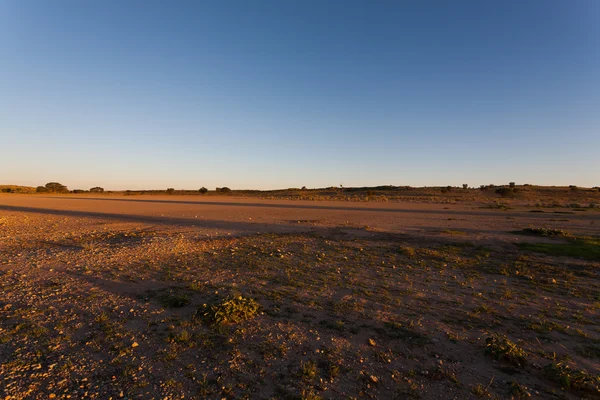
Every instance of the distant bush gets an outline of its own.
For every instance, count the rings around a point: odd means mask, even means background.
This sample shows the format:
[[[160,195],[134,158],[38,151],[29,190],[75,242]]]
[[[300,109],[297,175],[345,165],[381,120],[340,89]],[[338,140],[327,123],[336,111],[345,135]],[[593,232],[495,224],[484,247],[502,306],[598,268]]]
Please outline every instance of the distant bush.
[[[100,187],[94,187],[89,190],[89,191],[93,193],[102,193],[104,192],[104,188]]]
[[[216,192],[221,193],[230,193],[231,191],[231,189],[227,187],[218,188],[217,186],[216,191]]]
[[[464,184],[462,185],[463,189],[468,189],[468,184]]]
[[[87,191],[79,189],[76,189],[71,192],[77,194],[84,193]]]
[[[174,188],[167,188],[166,193],[170,195],[174,194],[175,190]]]
[[[36,188],[36,192],[41,193],[48,192],[48,189],[44,186],[39,186]]]
[[[2,190],[0,190],[4,193],[11,193],[13,192],[12,188],[2,188]]]
[[[509,185],[510,188],[515,188],[515,182],[510,182]]]
[[[516,188],[506,187],[502,187],[495,190],[495,193],[499,194],[503,197],[513,197],[518,191],[518,189]]]
[[[199,193],[203,194],[203,195],[207,193],[208,191],[208,189],[204,187],[203,187],[199,189]]]
[[[57,182],[50,182],[45,185],[46,192],[61,193],[68,193],[69,191],[67,187]]]
[[[307,189],[307,187],[306,186],[302,186],[301,190],[304,191],[308,190]]]
[[[575,185],[569,185],[570,190],[573,191],[577,191],[578,189],[579,188]]]

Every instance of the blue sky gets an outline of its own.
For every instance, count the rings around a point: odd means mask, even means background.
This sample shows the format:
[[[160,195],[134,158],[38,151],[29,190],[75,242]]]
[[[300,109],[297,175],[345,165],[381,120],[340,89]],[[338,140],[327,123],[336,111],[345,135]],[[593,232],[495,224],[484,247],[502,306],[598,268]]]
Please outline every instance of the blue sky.
[[[392,185],[473,185],[508,182],[590,186],[600,185],[600,2],[594,0],[436,1],[262,1],[90,1],[0,0],[0,183],[38,185],[57,180],[73,189],[99,185],[108,189],[228,187],[255,188]]]

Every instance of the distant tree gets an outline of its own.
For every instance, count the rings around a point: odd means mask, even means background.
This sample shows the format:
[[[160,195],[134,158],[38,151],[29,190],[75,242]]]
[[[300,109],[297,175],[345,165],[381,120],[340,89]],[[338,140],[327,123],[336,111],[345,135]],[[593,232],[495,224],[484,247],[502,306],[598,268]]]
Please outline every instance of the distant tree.
[[[510,188],[515,188],[515,182],[510,182],[509,185]]]
[[[84,193],[85,193],[85,190],[77,189],[76,189],[71,192],[77,194]]]
[[[462,185],[463,189],[468,189],[468,184],[464,184]]]
[[[487,191],[488,187],[485,185],[480,185],[479,189],[483,191]]]
[[[230,193],[231,191],[231,189],[227,187],[222,187],[221,189],[221,193]]]
[[[48,192],[48,189],[44,186],[39,186],[36,188],[36,192],[41,193]]]
[[[301,190],[304,191],[308,190],[307,189],[307,187],[306,186],[302,186]]]
[[[61,193],[68,193],[69,191],[67,187],[57,182],[50,182],[45,185],[45,187],[48,192]]]
[[[175,190],[174,188],[167,188],[166,193],[170,195],[174,194]]]
[[[570,190],[573,191],[577,191],[578,189],[579,188],[575,185],[569,185]]]
[[[102,193],[104,192],[104,188],[100,187],[93,187],[92,189],[91,187],[89,191],[93,193]]]
[[[1,192],[2,191],[4,193],[12,193],[13,191],[13,189],[11,188],[2,188]]]
[[[207,193],[208,191],[208,189],[204,187],[203,187],[199,189],[199,193],[203,194],[203,195]]]

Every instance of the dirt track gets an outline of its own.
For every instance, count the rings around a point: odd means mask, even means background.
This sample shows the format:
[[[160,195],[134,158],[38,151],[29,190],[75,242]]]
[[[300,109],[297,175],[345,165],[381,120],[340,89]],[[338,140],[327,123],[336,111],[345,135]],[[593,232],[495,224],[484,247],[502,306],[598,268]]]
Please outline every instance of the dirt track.
[[[517,240],[510,232],[528,226],[541,226],[564,229],[583,234],[597,234],[600,212],[588,212],[562,211],[568,215],[556,214],[551,209],[543,213],[534,213],[529,209],[500,210],[483,208],[477,205],[456,204],[386,203],[355,203],[339,201],[293,201],[227,197],[171,196],[107,196],[91,197],[24,195],[0,195],[0,211],[58,215],[69,217],[117,220],[125,223],[159,225],[191,229],[215,235],[252,233],[314,231],[334,227],[395,233],[408,233],[414,235],[434,235],[445,230],[458,230],[469,234],[473,239],[486,241],[491,239],[504,241]]]

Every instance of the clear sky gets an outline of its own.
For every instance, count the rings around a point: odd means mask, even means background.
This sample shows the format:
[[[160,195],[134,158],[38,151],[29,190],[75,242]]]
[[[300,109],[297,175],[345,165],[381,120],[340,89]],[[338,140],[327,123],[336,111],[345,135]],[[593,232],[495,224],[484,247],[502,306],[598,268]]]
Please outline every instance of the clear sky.
[[[74,189],[99,185],[108,189],[229,187],[252,188],[394,185],[440,185],[522,183],[592,186],[600,185],[600,0],[490,0],[428,1],[272,0],[160,1],[0,0],[0,183],[38,186],[56,180]]]

